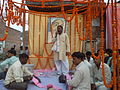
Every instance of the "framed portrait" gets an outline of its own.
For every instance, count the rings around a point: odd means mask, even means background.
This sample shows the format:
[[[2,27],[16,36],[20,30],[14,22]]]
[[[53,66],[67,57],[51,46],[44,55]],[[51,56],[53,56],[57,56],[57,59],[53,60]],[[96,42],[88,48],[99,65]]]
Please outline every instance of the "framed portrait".
[[[67,23],[64,18],[50,17],[48,19],[48,43],[52,42],[52,38],[57,30],[57,26],[60,25],[64,26],[63,27],[63,31],[66,32],[67,30]]]

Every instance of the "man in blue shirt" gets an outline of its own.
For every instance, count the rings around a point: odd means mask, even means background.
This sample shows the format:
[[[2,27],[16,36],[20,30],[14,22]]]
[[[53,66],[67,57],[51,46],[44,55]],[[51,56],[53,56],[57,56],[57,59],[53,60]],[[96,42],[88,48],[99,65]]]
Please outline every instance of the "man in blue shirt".
[[[7,59],[0,63],[0,68],[4,69],[6,71],[1,73],[0,74],[0,79],[4,79],[6,75],[7,70],[13,63],[14,65],[14,61],[15,62],[20,59],[16,57],[16,51],[14,50],[8,50],[7,54],[8,58]]]

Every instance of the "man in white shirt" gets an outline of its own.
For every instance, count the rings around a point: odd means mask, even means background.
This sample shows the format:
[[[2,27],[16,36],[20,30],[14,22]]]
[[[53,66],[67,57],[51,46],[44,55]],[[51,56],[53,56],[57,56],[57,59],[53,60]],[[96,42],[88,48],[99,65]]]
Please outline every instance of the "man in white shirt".
[[[92,85],[92,89],[95,90],[111,90],[104,85],[104,84],[102,72],[102,64],[101,59],[94,59],[94,63],[96,64],[92,65],[92,75],[94,83]],[[111,74],[110,67],[106,64],[104,62],[104,71],[105,69],[104,73],[105,71],[105,77],[108,85],[109,83],[110,85],[111,79]],[[98,56],[97,52],[95,55],[96,56]]]
[[[57,27],[57,31],[54,36],[52,40],[54,43],[53,48],[52,46],[52,50],[54,55],[54,60],[55,64],[58,74],[63,74],[61,73],[66,74],[69,72],[69,66],[68,57],[70,54],[70,47],[69,38],[66,32],[65,34],[63,31],[63,26],[59,25]]]
[[[18,59],[15,63],[14,61],[14,65],[13,63],[9,68],[7,73],[6,76],[4,83],[5,87],[9,89],[22,90],[26,90],[27,88],[27,82],[24,81],[28,81],[32,79],[33,73],[31,73],[31,72],[27,70],[27,68],[22,65],[26,64],[28,59],[28,55],[27,55],[23,53],[24,54],[20,54],[19,57],[19,61]],[[26,74],[28,75],[24,77],[24,74]]]
[[[29,54],[29,52],[28,47],[25,47],[25,52],[28,56]]]
[[[84,60],[84,62],[88,67],[91,71],[92,64],[91,66],[90,61],[89,63],[87,59],[86,61],[85,54],[81,52],[83,56]]]
[[[89,63],[87,59],[86,61],[85,54],[83,52],[82,54],[84,58],[84,62],[86,66],[87,65],[90,71],[90,75],[91,79],[90,77],[91,85],[93,83],[93,79],[91,75],[93,74],[91,74],[92,72],[92,64],[90,64],[90,61]]]
[[[86,54],[86,59],[91,65],[94,64],[94,61],[92,57],[92,53],[89,51],[87,51]]]
[[[90,79],[90,72],[88,67],[84,62],[84,58],[82,54],[83,53],[78,52],[74,52],[72,55],[73,60],[73,64],[76,66],[76,70],[74,74],[72,79],[71,80],[67,80],[67,83],[68,85],[73,87],[73,90],[91,90]]]

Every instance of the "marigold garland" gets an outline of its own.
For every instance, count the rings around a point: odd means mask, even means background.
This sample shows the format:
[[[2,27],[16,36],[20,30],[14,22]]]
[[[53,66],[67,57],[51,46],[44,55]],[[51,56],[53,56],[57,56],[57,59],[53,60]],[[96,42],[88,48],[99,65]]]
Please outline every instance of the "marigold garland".
[[[75,29],[76,30],[74,33],[75,35],[73,36],[76,36],[76,32],[78,33],[80,41],[81,40],[86,40],[89,34],[90,41],[90,45],[92,53],[92,56],[96,59],[102,59],[102,72],[104,80],[104,82],[105,86],[110,88],[113,84],[113,90],[117,90],[116,85],[117,87],[117,79],[116,75],[117,75],[116,71],[117,67],[116,67],[118,60],[117,62],[118,56],[118,51],[117,53],[118,47],[118,39],[117,18],[117,5],[116,0],[111,0],[112,13],[112,34],[113,32],[112,36],[113,40],[112,42],[113,56],[113,64],[114,68],[113,73],[113,79],[111,83],[109,85],[107,84],[104,69],[104,33],[104,20],[103,16],[105,12],[105,8],[108,6],[110,2],[110,0],[108,2],[107,6],[105,7],[104,0],[87,0],[83,1],[71,0],[73,2],[69,4],[64,4],[64,0],[58,0],[60,1],[60,5],[52,6],[46,6],[45,3],[48,2],[59,1],[57,0],[27,0],[25,1],[40,2],[43,4],[40,6],[33,5],[23,4],[25,0],[22,0],[22,3],[14,2],[11,0],[8,1],[8,7],[6,8],[6,12],[7,18],[4,18],[2,14],[3,12],[4,4],[4,0],[3,0],[3,4],[1,10],[1,15],[3,20],[7,22],[8,22],[8,26],[5,32],[5,34],[3,38],[0,38],[0,41],[6,40],[6,39],[8,35],[8,28],[10,25],[10,23],[20,25],[25,25],[25,23],[23,19],[24,13],[29,13],[44,14],[55,14],[54,18],[55,17],[59,17],[59,14],[62,14],[63,18],[69,23],[71,24],[72,19],[75,17],[76,24]],[[94,49],[92,43],[92,24],[92,20],[93,18],[97,18],[99,15],[101,18],[101,43],[100,50],[100,54],[97,58],[94,54]],[[46,46],[47,43],[45,41],[44,46],[45,46],[44,49],[47,54],[47,57],[40,56],[40,51],[38,56],[34,52],[34,39],[33,42],[33,47],[29,46],[31,47],[33,51],[32,52],[35,57],[29,57],[32,58],[38,58],[38,61],[36,66],[35,67],[37,68],[39,64],[44,70],[47,66],[48,64],[50,68],[52,68],[50,64],[50,60],[51,58],[52,52],[49,54],[47,49]],[[27,10],[22,7],[27,6],[39,8],[52,8],[61,7],[61,11],[59,12],[40,12],[29,10]],[[83,37],[81,37],[81,32],[78,25],[79,25],[78,19],[78,15],[80,15],[81,14],[88,14],[86,19],[84,19],[88,21],[84,22],[85,24],[84,28],[86,29],[85,35],[83,32]],[[46,63],[44,67],[41,64],[41,58],[46,58],[47,63]],[[67,6],[69,6],[72,5],[74,6],[73,9],[65,11],[64,7]],[[86,4],[85,6],[77,7],[77,4]],[[77,12],[85,10],[87,11],[80,13]],[[67,15],[69,13],[71,13],[71,16],[70,14],[68,18]],[[21,5],[20,6],[20,7],[16,5],[17,4]],[[70,33],[70,39],[71,37],[71,31]],[[75,45],[74,50],[76,47],[76,42]],[[71,30],[71,26],[70,24],[70,28]],[[46,32],[45,35],[46,37]],[[52,16],[54,15],[50,15]],[[33,36],[34,38],[34,35]]]

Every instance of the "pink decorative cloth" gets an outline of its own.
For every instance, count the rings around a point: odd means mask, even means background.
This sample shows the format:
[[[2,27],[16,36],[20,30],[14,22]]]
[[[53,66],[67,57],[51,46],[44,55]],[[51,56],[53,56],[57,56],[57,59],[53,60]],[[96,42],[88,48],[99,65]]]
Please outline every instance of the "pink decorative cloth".
[[[39,84],[39,80],[37,80],[34,76],[32,80],[34,83],[34,84],[40,88],[54,88],[54,90],[62,90],[62,89],[54,85],[50,84],[49,84],[45,86],[40,83]],[[41,76],[47,76],[44,74],[41,74],[45,72],[51,73],[49,72],[54,72],[56,70],[54,69],[50,70],[46,69],[44,70],[34,70],[34,74],[36,77]],[[71,80],[71,77],[68,73],[66,76],[67,80]],[[68,90],[72,90],[72,87],[70,86],[69,85]]]
[[[40,84],[39,82],[34,76],[32,80],[34,83],[34,84],[40,88],[45,88],[42,84],[41,86],[41,82]]]
[[[34,83],[34,84],[40,88],[54,88],[54,90],[62,90],[62,89],[51,84],[46,85],[48,86],[43,86],[34,76],[32,80]]]

